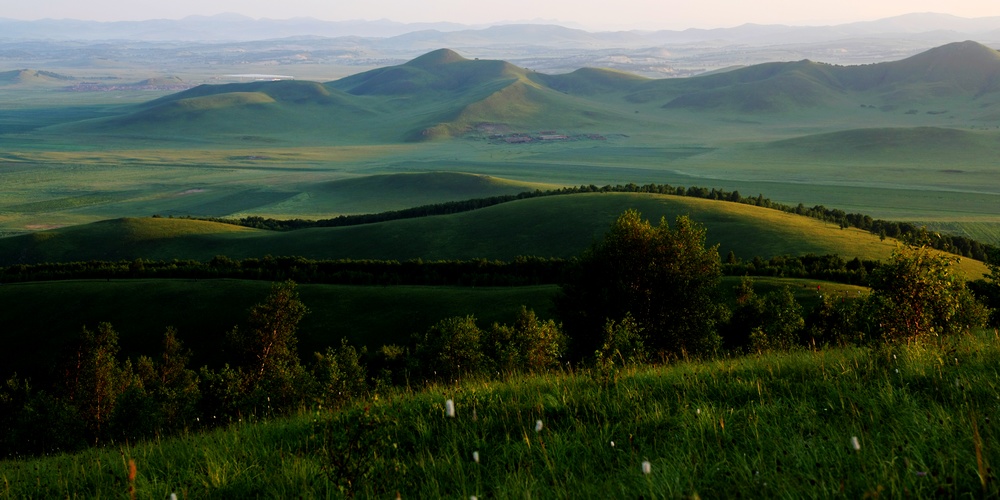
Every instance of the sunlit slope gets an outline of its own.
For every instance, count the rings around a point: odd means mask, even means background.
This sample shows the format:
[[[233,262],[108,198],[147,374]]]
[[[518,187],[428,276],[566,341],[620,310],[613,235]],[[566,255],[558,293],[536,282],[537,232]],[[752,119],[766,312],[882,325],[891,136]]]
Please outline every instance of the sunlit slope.
[[[676,215],[687,215],[708,228],[709,244],[719,243],[722,256],[731,251],[744,258],[790,254],[837,254],[848,258],[885,259],[896,245],[868,233],[773,210],[725,202],[670,196],[609,193],[556,196],[518,201],[465,213],[339,228],[322,228],[283,232],[270,232],[192,221],[161,219],[122,219],[0,240],[0,262],[9,263],[54,260],[129,259],[138,257],[156,259],[189,258],[207,260],[219,254],[235,258],[256,257],[267,255],[298,255],[315,259],[416,259],[435,260],[483,258],[490,259],[511,259],[517,256],[568,257],[579,255],[603,234],[614,219],[626,209],[636,208],[653,221],[665,216],[670,223]],[[981,275],[985,270],[982,264],[965,259],[962,267],[970,274]],[[186,234],[183,228],[190,223],[193,232]]]

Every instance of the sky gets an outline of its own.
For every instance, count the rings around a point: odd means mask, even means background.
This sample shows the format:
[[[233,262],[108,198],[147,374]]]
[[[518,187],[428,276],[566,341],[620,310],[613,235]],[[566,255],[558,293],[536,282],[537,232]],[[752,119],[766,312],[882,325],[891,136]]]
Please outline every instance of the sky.
[[[672,29],[729,27],[747,23],[805,25],[823,25],[872,20],[915,12],[945,13],[963,17],[1000,16],[1000,0],[842,0],[823,2],[795,0],[432,0],[40,0],[9,1],[0,11],[0,18],[21,19],[76,19],[106,21],[161,19],[178,19],[192,15],[210,15],[236,13],[255,18],[285,19],[297,17],[309,17],[330,21],[387,19],[404,23],[444,21],[475,25],[514,21],[546,21],[597,29]]]

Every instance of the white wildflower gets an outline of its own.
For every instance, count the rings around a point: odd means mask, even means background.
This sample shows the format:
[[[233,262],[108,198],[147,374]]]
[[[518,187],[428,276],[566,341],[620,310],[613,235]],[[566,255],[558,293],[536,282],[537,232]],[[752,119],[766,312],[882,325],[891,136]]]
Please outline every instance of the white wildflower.
[[[641,466],[643,474],[647,475],[651,474],[651,463],[648,461],[643,461]]]
[[[851,442],[852,448],[856,451],[860,451],[861,447],[859,440],[856,435],[851,437]]]
[[[536,420],[535,427],[535,431],[540,433],[543,428],[543,424],[542,420]]]
[[[448,399],[447,401],[446,399],[446,416],[454,418],[456,414],[455,411],[455,405],[453,400],[452,399]]]
[[[474,451],[472,455],[474,462],[478,464],[480,461],[479,453],[478,451]]]

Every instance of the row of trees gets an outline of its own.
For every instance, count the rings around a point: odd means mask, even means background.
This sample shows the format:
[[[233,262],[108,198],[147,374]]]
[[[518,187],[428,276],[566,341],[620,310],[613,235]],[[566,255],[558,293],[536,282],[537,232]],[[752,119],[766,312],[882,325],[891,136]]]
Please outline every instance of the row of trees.
[[[511,261],[486,260],[446,261],[315,260],[294,256],[235,259],[218,255],[209,261],[179,260],[160,261],[143,259],[115,261],[101,261],[19,264],[0,269],[0,283],[86,279],[215,279],[220,278],[277,281],[293,280],[300,283],[363,285],[492,286],[517,286],[565,283],[568,270],[572,269],[574,259],[518,257]],[[879,262],[855,258],[849,261],[835,255],[780,256],[743,260],[730,253],[722,264],[723,274],[731,276],[765,276],[807,278],[863,285]]]

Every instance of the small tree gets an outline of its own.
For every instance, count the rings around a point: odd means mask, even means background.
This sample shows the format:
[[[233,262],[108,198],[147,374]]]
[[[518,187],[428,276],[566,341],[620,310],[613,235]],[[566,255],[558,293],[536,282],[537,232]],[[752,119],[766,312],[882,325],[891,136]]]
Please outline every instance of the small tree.
[[[297,402],[301,402],[305,395],[301,389],[308,386],[307,373],[302,367],[297,351],[297,328],[300,321],[308,311],[298,295],[295,282],[289,281],[272,285],[271,291],[264,302],[255,305],[250,309],[246,329],[234,328],[229,334],[229,339],[239,356],[239,368],[246,392],[250,395],[251,406],[265,405],[282,410],[290,408]]]
[[[64,387],[67,401],[74,407],[87,430],[91,441],[96,443],[107,430],[107,425],[113,414],[118,396],[124,392],[130,381],[130,375],[125,373],[116,358],[119,349],[117,333],[109,323],[101,323],[95,331],[83,328],[78,344],[64,370]]]
[[[562,289],[563,293],[558,304],[562,318],[572,340],[575,355],[580,358],[587,357],[601,346],[603,334],[602,328],[608,320],[621,321],[629,312],[644,332],[647,347],[664,355],[710,352],[720,345],[716,326],[725,311],[716,299],[717,286],[721,278],[721,265],[717,246],[705,247],[706,230],[685,216],[677,217],[672,230],[663,218],[655,228],[635,210],[628,210],[617,219],[603,239],[586,252]]]
[[[964,279],[953,272],[952,265],[955,259],[924,245],[899,246],[888,261],[874,271],[871,282],[872,293],[870,299],[873,304],[878,335],[883,342],[910,342],[922,339],[960,333],[985,324],[989,311],[972,297]]]

